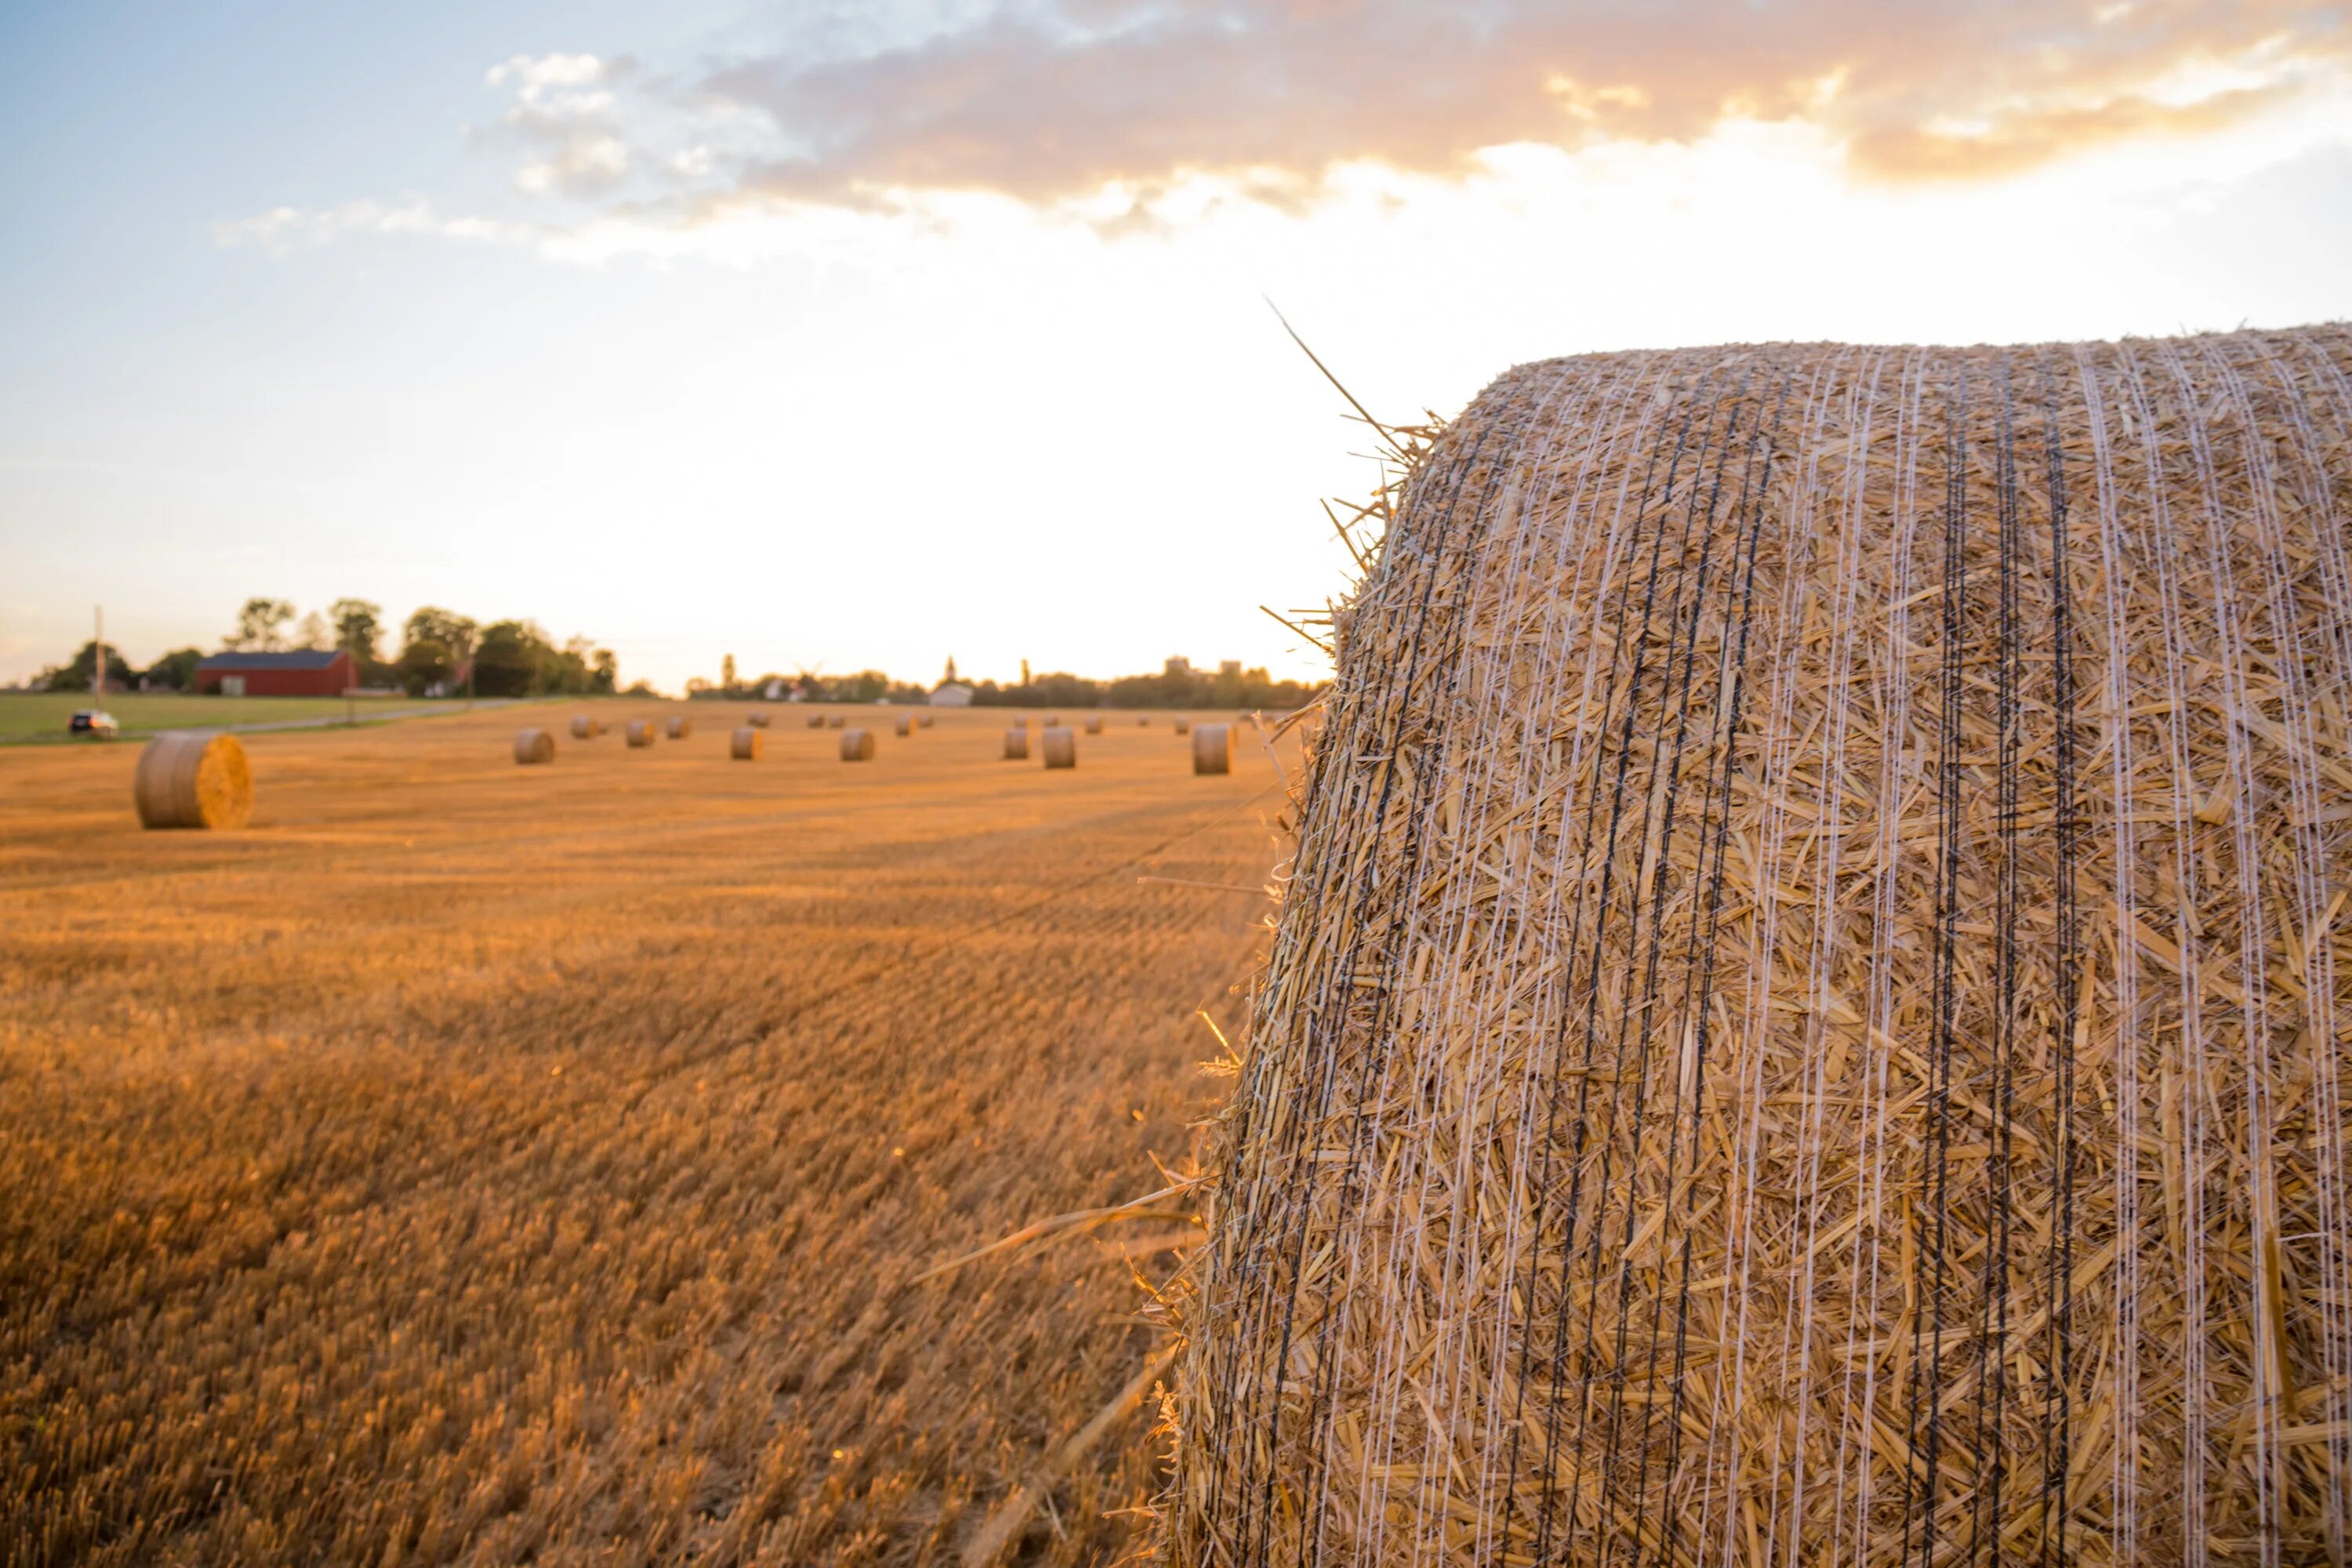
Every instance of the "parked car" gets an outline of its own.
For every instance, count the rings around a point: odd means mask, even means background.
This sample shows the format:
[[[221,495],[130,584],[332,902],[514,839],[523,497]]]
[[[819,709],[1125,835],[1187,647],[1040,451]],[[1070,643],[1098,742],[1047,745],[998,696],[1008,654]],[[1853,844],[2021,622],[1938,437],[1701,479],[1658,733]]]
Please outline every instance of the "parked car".
[[[69,720],[68,732],[75,735],[92,735],[100,738],[113,738],[117,732],[118,725],[113,716],[102,710],[85,710],[74,712]]]

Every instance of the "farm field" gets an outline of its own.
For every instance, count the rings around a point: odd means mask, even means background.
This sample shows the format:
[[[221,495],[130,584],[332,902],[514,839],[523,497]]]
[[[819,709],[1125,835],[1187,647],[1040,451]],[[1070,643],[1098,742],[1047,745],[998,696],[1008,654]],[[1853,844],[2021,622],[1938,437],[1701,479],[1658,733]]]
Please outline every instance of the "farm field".
[[[123,739],[173,728],[209,728],[343,719],[348,709],[341,697],[231,697],[168,692],[110,692],[100,704],[119,721]],[[95,705],[88,692],[13,692],[0,695],[0,742],[53,740],[79,746],[103,743],[68,737],[66,728],[72,712]],[[394,714],[462,712],[463,702],[400,698],[366,698],[348,706],[362,724]]]
[[[614,730],[529,769],[509,760],[518,723],[563,724],[563,706],[247,739],[257,795],[240,833],[142,832],[130,807],[136,744],[0,752],[0,1564],[456,1562],[953,1563],[994,1505],[1136,1375],[1157,1344],[1138,1274],[1164,1275],[1184,1216],[1168,1213],[912,1285],[912,1276],[1044,1216],[1122,1201],[1164,1185],[1223,1081],[1200,1070],[1220,1049],[1196,1008],[1230,1030],[1265,921],[1282,789],[1254,740],[1226,777],[1196,777],[1166,714],[1114,716],[1069,773],[999,760],[1002,712],[955,712],[901,740],[881,710],[876,761],[842,764],[835,734],[780,709],[757,763],[728,761],[732,707],[609,701],[594,709]],[[1017,1562],[1108,1563],[1133,1547],[1136,1508],[1158,1484],[1146,1413],[1055,1486],[1017,1544]],[[692,736],[626,752],[619,720],[688,713]]]

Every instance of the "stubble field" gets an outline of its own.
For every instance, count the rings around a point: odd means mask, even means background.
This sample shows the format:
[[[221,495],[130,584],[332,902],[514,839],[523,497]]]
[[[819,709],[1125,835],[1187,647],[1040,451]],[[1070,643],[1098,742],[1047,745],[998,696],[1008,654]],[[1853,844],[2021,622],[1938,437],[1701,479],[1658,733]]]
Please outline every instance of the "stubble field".
[[[1158,1187],[1221,1085],[1199,1069],[1219,1048],[1195,1008],[1229,1026],[1270,904],[1261,895],[1283,794],[1255,742],[1226,778],[1196,778],[1166,716],[1116,715],[1067,773],[998,759],[1003,714],[956,713],[852,766],[798,710],[780,710],[758,763],[727,760],[732,710],[697,704],[691,738],[625,752],[617,721],[686,709],[600,703],[612,731],[525,769],[507,751],[518,722],[562,723],[562,707],[247,739],[258,794],[252,827],[234,834],[141,832],[130,808],[135,744],[0,753],[0,1563],[953,1562],[993,1506],[1135,1375],[1157,1343],[1136,1276],[1171,1268],[1167,1215],[909,1285],[918,1272],[1042,1216],[1112,1203]],[[1157,1479],[1139,1418],[1053,1489],[1013,1556],[1038,1563],[1115,1561]]]

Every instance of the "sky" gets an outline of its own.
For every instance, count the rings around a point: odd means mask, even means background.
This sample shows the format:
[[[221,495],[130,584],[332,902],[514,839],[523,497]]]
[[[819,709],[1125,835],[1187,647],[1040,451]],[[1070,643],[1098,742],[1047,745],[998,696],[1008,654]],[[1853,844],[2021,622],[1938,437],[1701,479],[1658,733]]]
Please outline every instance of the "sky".
[[[1376,417],[1449,415],[1511,364],[1561,353],[1737,341],[2019,342],[2293,324],[2352,316],[2352,6],[2284,0],[952,0],[751,5],[711,0],[477,0],[391,5],[0,1],[0,684],[69,657],[103,604],[110,639],[134,661],[220,640],[246,597],[375,600],[394,624],[422,604],[588,637],[663,689],[738,668],[1016,677],[1020,664],[1105,676],[1231,658],[1312,679],[1323,656],[1258,609],[1321,605],[1352,571],[1318,502],[1379,484],[1371,436],[1281,329],[1269,300]]]

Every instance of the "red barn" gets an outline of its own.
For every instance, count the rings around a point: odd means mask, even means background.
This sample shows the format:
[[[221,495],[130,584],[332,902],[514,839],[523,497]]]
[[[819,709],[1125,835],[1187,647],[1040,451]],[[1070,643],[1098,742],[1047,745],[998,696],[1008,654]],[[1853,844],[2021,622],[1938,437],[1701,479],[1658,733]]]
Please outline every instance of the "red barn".
[[[201,692],[251,696],[338,696],[360,684],[357,665],[348,649],[278,652],[226,652],[204,658],[196,668],[197,689]]]

